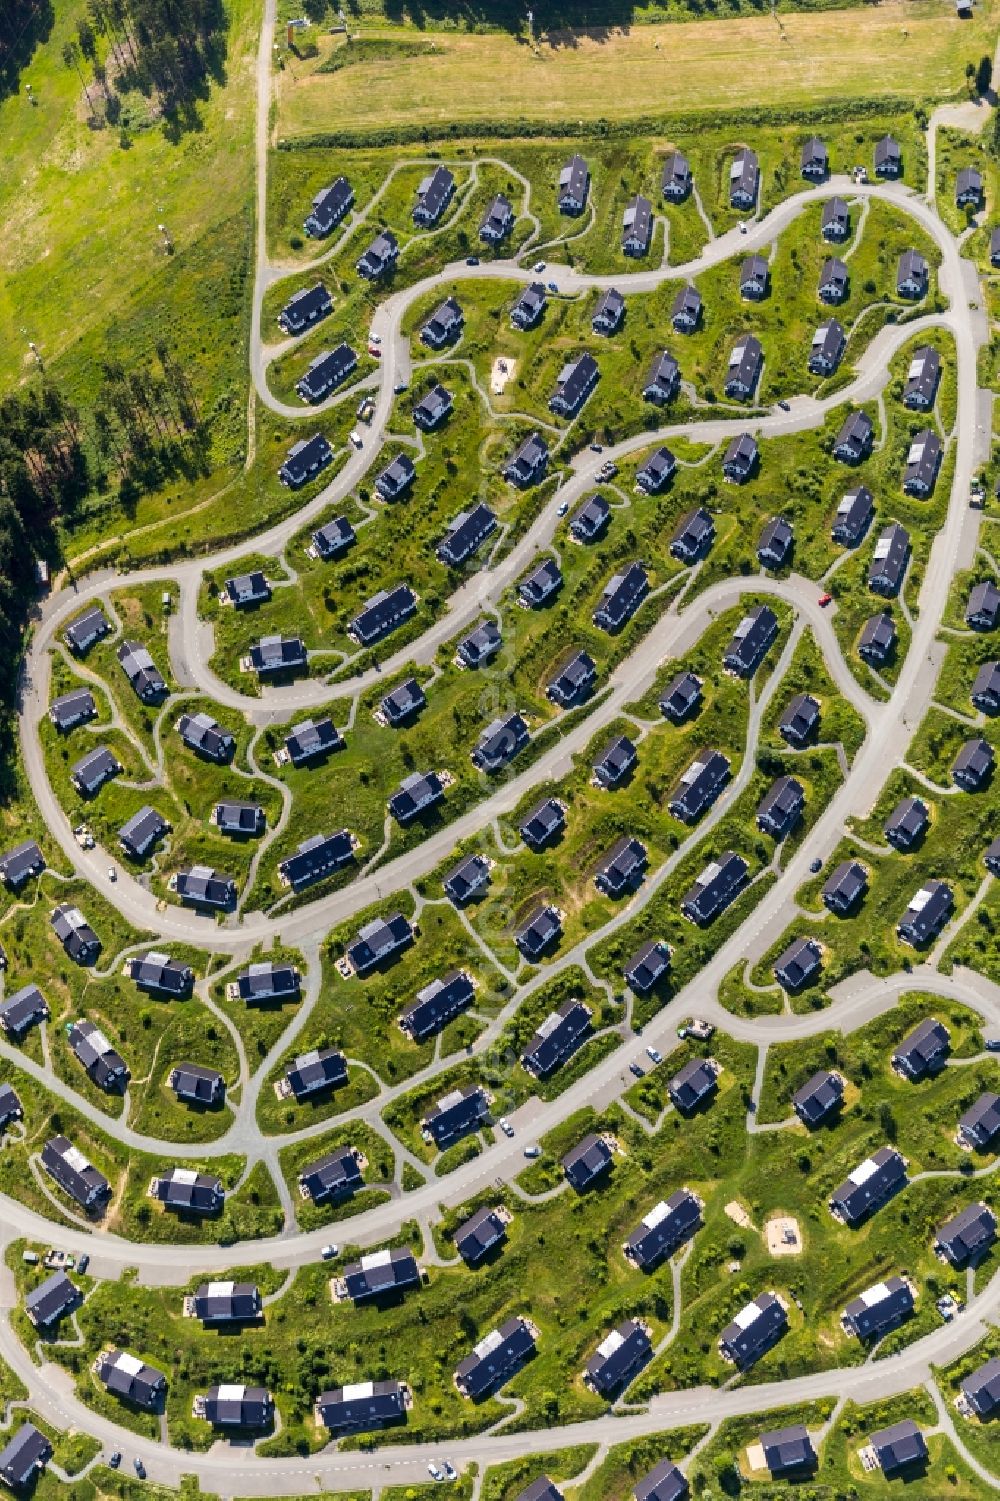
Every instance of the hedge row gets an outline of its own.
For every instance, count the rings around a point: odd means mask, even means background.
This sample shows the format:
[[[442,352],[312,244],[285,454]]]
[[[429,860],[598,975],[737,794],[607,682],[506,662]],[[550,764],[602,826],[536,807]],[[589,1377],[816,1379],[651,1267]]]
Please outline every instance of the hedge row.
[[[854,98],[844,103],[782,108],[760,106],[730,111],[704,111],[681,115],[644,116],[616,121],[597,119],[589,122],[501,120],[467,121],[426,125],[407,124],[363,130],[340,130],[319,132],[278,141],[278,150],[373,148],[461,140],[556,138],[630,139],[640,135],[684,135],[714,128],[722,129],[753,126],[811,125],[917,111],[921,106],[910,99],[894,96]]]

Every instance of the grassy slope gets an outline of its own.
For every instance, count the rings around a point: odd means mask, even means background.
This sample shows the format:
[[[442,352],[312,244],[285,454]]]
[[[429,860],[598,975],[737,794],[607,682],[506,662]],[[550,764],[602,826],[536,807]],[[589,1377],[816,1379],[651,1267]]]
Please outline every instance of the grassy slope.
[[[288,137],[341,126],[348,117],[358,129],[387,126],[386,101],[399,100],[408,122],[433,126],[458,120],[633,118],[669,107],[672,113],[767,104],[782,106],[836,102],[853,93],[919,96],[957,91],[967,61],[990,49],[989,7],[983,5],[975,21],[958,27],[952,13],[920,1],[916,4],[891,3],[853,13],[848,27],[839,13],[788,15],[779,31],[773,19],[760,17],[623,30],[575,39],[572,47],[542,44],[531,54],[522,42],[504,35],[449,35],[435,38],[434,56],[399,52],[374,57],[366,65],[325,73],[289,66],[280,82],[278,134]],[[760,95],[760,78],[769,80],[766,101]]]

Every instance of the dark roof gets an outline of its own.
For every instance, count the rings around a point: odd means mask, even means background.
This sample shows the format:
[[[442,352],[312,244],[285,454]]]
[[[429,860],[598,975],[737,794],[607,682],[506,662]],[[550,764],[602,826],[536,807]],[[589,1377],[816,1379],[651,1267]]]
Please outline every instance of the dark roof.
[[[101,607],[96,604],[91,606],[69,623],[64,632],[64,638],[71,649],[79,653],[84,651],[95,641],[102,638],[110,632],[111,627]]]
[[[756,820],[759,827],[777,837],[783,837],[799,816],[804,806],[805,798],[802,786],[794,777],[780,776],[773,782],[759,804],[756,813]]]
[[[222,832],[234,834],[256,834],[263,831],[266,824],[265,810],[259,804],[231,801],[216,803],[213,813],[214,821]]]
[[[983,1417],[993,1417],[1000,1406],[1000,1358],[994,1357],[963,1378],[960,1383],[962,1394],[969,1405],[976,1414]]]
[[[935,1240],[935,1248],[955,1265],[964,1265],[980,1257],[995,1242],[997,1231],[997,1221],[993,1212],[983,1202],[967,1206],[938,1230]]]
[[[412,941],[413,933],[409,920],[401,912],[393,912],[387,918],[378,917],[368,922],[359,929],[356,937],[347,947],[346,954],[352,966],[358,974],[363,974]]]
[[[149,651],[142,643],[131,641],[123,641],[117,649],[117,657],[136,695],[144,701],[149,701],[160,697],[166,693],[166,684]]]
[[[197,1104],[212,1104],[224,1094],[225,1086],[223,1076],[217,1069],[187,1062],[183,1062],[174,1066],[169,1076],[168,1082],[179,1098],[188,1100]]]
[[[92,692],[87,688],[80,687],[54,699],[49,706],[49,717],[58,728],[63,729],[96,715],[96,705]]]
[[[332,519],[312,533],[312,544],[318,556],[324,560],[337,556],[356,541],[356,534],[350,521],[344,515]]]
[[[389,1379],[374,1381],[354,1382],[343,1387],[322,1392],[317,1399],[315,1408],[317,1419],[333,1432],[349,1429],[355,1431],[371,1430],[404,1417],[409,1403],[409,1393],[405,1382]]]
[[[203,1414],[206,1420],[215,1426],[254,1428],[262,1428],[269,1424],[273,1415],[273,1398],[265,1388],[233,1384],[223,1384],[210,1387],[203,1399]]]
[[[728,361],[726,384],[727,391],[731,387],[746,394],[751,392],[756,384],[763,362],[763,347],[754,335],[745,335],[732,348]]]
[[[673,1254],[697,1229],[701,1221],[702,1204],[690,1190],[684,1188],[673,1192],[667,1200],[659,1202],[644,1218],[624,1243],[627,1257],[644,1271],[650,1271],[667,1257]]]
[[[672,956],[670,948],[664,941],[652,939],[644,942],[625,964],[623,973],[626,981],[634,990],[644,993],[651,989],[664,974],[669,971]]]
[[[252,669],[260,676],[287,671],[303,667],[307,664],[308,655],[303,641],[298,636],[286,638],[279,634],[262,638],[250,648],[249,659]]]
[[[454,1235],[455,1245],[463,1259],[470,1264],[475,1264],[483,1258],[489,1250],[506,1239],[507,1234],[506,1223],[494,1206],[483,1206],[456,1228]]]
[[[41,1154],[42,1165],[70,1197],[82,1207],[89,1210],[110,1196],[110,1185],[102,1173],[64,1136],[58,1135],[44,1142]]]
[[[421,1124],[424,1131],[428,1133],[438,1147],[442,1148],[471,1131],[476,1130],[488,1113],[489,1102],[482,1086],[474,1085],[455,1089],[442,1097],[426,1111]]]
[[[621,836],[596,866],[595,885],[608,895],[617,896],[639,883],[648,863],[647,851],[641,841],[635,837]]]
[[[897,927],[897,935],[904,940],[915,945],[926,943],[938,933],[954,909],[954,897],[949,884],[939,880],[929,880],[915,893]]]
[[[415,772],[406,777],[388,800],[388,807],[391,814],[401,824],[405,824],[439,802],[444,797],[444,784],[436,771],[431,770],[425,773]]]
[[[488,861],[483,855],[474,854],[464,857],[449,873],[443,883],[447,895],[455,902],[462,902],[489,882],[490,869]]]
[[[964,742],[952,766],[952,777],[960,785],[978,787],[984,783],[993,766],[995,758],[992,747],[989,742],[980,737]]]
[[[580,1192],[610,1168],[613,1161],[611,1148],[602,1136],[590,1133],[562,1158],[561,1164],[568,1181]]]
[[[610,515],[610,505],[603,495],[595,492],[587,497],[570,520],[569,527],[572,534],[579,540],[590,541],[594,539],[608,522]]]
[[[649,493],[655,493],[665,486],[676,468],[676,458],[667,446],[663,445],[650,454],[636,473],[636,482]]]
[[[340,869],[353,858],[354,847],[350,834],[345,828],[332,833],[314,835],[301,842],[292,854],[279,862],[279,872],[293,889],[300,889],[321,879]]]
[[[152,1408],[158,1403],[166,1389],[166,1378],[163,1372],[125,1351],[117,1349],[102,1352],[97,1364],[97,1373],[109,1392],[145,1408]]]
[[[879,1209],[907,1182],[905,1161],[893,1147],[882,1147],[856,1167],[830,1197],[830,1206],[837,1216],[850,1225],[857,1224],[870,1213]]]
[[[778,623],[775,614],[767,605],[753,607],[742,619],[724,653],[723,662],[726,668],[741,675],[751,675],[756,669],[778,632]]]
[[[913,1292],[908,1282],[897,1274],[874,1285],[846,1304],[842,1318],[843,1324],[849,1332],[862,1341],[876,1338],[895,1326],[912,1313],[914,1306]]]
[[[295,1057],[285,1070],[284,1080],[297,1100],[306,1098],[321,1091],[332,1089],[347,1082],[348,1074],[347,1062],[343,1053],[335,1047],[317,1048]]]
[[[846,545],[855,545],[862,537],[867,529],[874,511],[874,502],[870,490],[862,484],[846,492],[839,503],[832,527],[832,537]]]
[[[353,1194],[363,1183],[362,1173],[355,1148],[348,1146],[340,1146],[303,1168],[299,1180],[302,1190],[317,1204]]]
[[[419,184],[417,192],[417,202],[413,210],[412,217],[416,224],[432,224],[437,221],[455,191],[455,180],[451,171],[443,165],[438,165]]]
[[[570,998],[549,1014],[534,1033],[521,1056],[522,1065],[530,1072],[542,1077],[550,1073],[574,1051],[590,1028],[592,1012],[580,999]]]
[[[170,826],[158,811],[149,805],[144,805],[119,829],[119,842],[128,854],[141,858],[155,842],[169,831]]]
[[[715,749],[707,749],[700,752],[682,774],[668,801],[668,810],[675,817],[687,823],[693,823],[715,802],[730,777],[731,767],[728,758],[721,752]]]
[[[676,1109],[689,1112],[717,1088],[718,1067],[712,1059],[695,1058],[689,1061],[668,1081],[667,1091]]]
[[[806,984],[821,967],[822,958],[820,946],[813,938],[797,938],[779,955],[774,964],[774,973],[785,990],[794,991]]]
[[[753,1364],[781,1337],[788,1327],[787,1313],[781,1302],[773,1292],[765,1292],[746,1305],[723,1331],[720,1340],[721,1349],[739,1369],[745,1369]]]
[[[437,548],[437,555],[440,561],[451,566],[459,566],[475,554],[486,539],[497,527],[497,519],[493,511],[484,503],[480,502],[468,510],[460,512],[450,523],[444,538]]]
[[[513,1317],[478,1341],[471,1352],[459,1362],[455,1372],[456,1384],[463,1395],[475,1400],[480,1399],[507,1381],[535,1350],[535,1338],[531,1326],[523,1318]]]
[[[565,826],[566,812],[564,805],[553,796],[542,799],[532,807],[519,824],[519,834],[532,847],[539,848]]]
[[[594,623],[609,632],[619,629],[630,619],[649,590],[648,576],[642,563],[634,561],[611,578],[605,586],[599,603],[593,615]]]
[[[390,724],[396,724],[421,710],[426,704],[426,696],[422,687],[415,678],[409,678],[382,698],[380,708]]]
[[[634,1490],[635,1501],[683,1501],[689,1492],[689,1486],[686,1478],[675,1463],[669,1460],[660,1460],[652,1470],[636,1483]]]
[[[284,741],[285,749],[292,762],[297,765],[327,754],[341,747],[344,742],[332,720],[328,717],[317,721],[308,719],[293,726]]]
[[[279,469],[279,477],[283,483],[293,488],[301,487],[314,475],[322,471],[333,459],[333,450],[325,435],[318,433],[298,441],[289,449],[284,462]]]
[[[53,1452],[52,1444],[47,1437],[30,1422],[24,1422],[9,1440],[0,1454],[0,1476],[11,1488],[18,1489],[26,1487],[34,1475],[42,1470]]]
[[[64,1271],[58,1269],[25,1294],[24,1307],[33,1324],[43,1328],[52,1324],[81,1300],[81,1293]]]
[[[927,1461],[927,1447],[920,1429],[911,1419],[905,1419],[885,1429],[872,1434],[868,1440],[884,1473]]]
[[[989,1090],[981,1094],[972,1106],[963,1113],[958,1122],[958,1135],[961,1141],[977,1148],[984,1149],[990,1145],[1000,1130],[1000,1095]]]
[[[260,1317],[262,1306],[261,1294],[255,1283],[228,1281],[212,1281],[200,1284],[193,1295],[193,1313],[203,1323],[252,1321]]]
[[[914,1078],[919,1078],[942,1061],[950,1049],[950,1035],[947,1028],[935,1018],[931,1017],[922,1020],[893,1051],[892,1062],[894,1068],[901,1069]]]
[[[584,651],[579,651],[561,666],[560,670],[547,686],[546,691],[548,697],[560,705],[565,706],[576,701],[589,691],[596,677],[596,665],[590,655]]]
[[[851,462],[857,462],[867,453],[872,442],[874,430],[873,423],[867,412],[861,409],[848,413],[833,443],[833,455],[839,459]]]
[[[313,359],[296,385],[297,393],[307,401],[316,402],[321,400],[345,380],[357,366],[357,354],[348,343],[342,343],[334,349],[322,352]],[[323,443],[316,443],[314,438],[315,445],[310,458],[320,457],[324,464],[329,461]],[[290,475],[301,472],[301,465],[295,461],[289,471]]]
[[[406,453],[399,453],[381,470],[375,481],[375,490],[384,499],[394,498],[408,488],[415,480],[416,473],[414,463]]]
[[[207,866],[201,865],[178,871],[170,883],[182,900],[193,905],[227,908],[235,906],[237,895],[236,882],[232,877]]]
[[[198,1214],[211,1214],[221,1208],[225,1196],[221,1180],[216,1176],[187,1168],[172,1166],[158,1173],[151,1186],[153,1196],[168,1208],[182,1212]]]
[[[603,786],[615,786],[637,762],[637,751],[633,741],[626,736],[622,735],[616,737],[605,745],[594,764],[594,776]]]
[[[472,753],[472,761],[483,771],[492,771],[509,762],[529,741],[528,731],[523,716],[515,712],[502,719],[496,719],[482,732]]]
[[[5,1031],[19,1037],[31,1025],[49,1016],[48,1005],[37,985],[30,983],[0,1002],[0,1023]]]
[[[727,851],[705,867],[682,898],[681,909],[685,916],[696,923],[705,924],[711,921],[734,900],[747,882],[749,867],[743,857],[732,851]]]
[[[546,558],[527,576],[518,584],[518,593],[523,603],[529,606],[539,605],[562,585],[563,579],[558,562],[553,558]]]
[[[659,701],[661,710],[666,716],[676,720],[684,718],[701,699],[703,691],[701,680],[691,671],[682,671],[675,676],[667,686]]]
[[[626,1319],[603,1339],[586,1365],[584,1376],[586,1383],[602,1396],[609,1398],[633,1379],[639,1370],[651,1357],[653,1349],[649,1335],[644,1325],[633,1319]]]
[[[140,988],[172,994],[184,994],[190,989],[195,974],[190,967],[160,951],[152,950],[143,955],[136,956],[127,961],[126,967],[130,976]]]
[[[358,1261],[346,1265],[341,1273],[346,1294],[356,1303],[418,1284],[420,1280],[419,1268],[412,1251],[406,1246],[365,1253]]]
[[[760,1435],[760,1443],[769,1472],[774,1476],[813,1468],[818,1460],[807,1429],[804,1424],[796,1424],[777,1430],[771,1430]]]
[[[387,590],[380,590],[370,598],[349,624],[348,633],[362,646],[369,645],[396,628],[415,613],[418,599],[409,585],[400,583]]]
[[[795,1092],[792,1098],[792,1105],[797,1115],[809,1126],[816,1125],[841,1106],[844,1095],[844,1080],[839,1074],[826,1070],[820,1070]]]
[[[572,416],[577,412],[599,378],[599,368],[595,359],[589,352],[585,352],[563,365],[557,378],[556,388],[549,402],[550,409],[563,416]]]

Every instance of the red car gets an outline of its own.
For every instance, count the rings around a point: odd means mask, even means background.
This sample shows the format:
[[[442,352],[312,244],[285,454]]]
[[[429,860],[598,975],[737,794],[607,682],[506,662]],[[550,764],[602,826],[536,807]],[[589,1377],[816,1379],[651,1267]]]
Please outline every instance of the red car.
[[[832,595],[829,593],[825,593],[820,597],[818,602],[821,607],[827,606],[832,601]]]

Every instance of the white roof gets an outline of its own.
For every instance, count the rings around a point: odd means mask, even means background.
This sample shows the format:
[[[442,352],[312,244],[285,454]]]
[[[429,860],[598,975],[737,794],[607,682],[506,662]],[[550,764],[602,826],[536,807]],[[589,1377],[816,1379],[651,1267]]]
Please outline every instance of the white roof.
[[[75,1146],[71,1146],[63,1153],[64,1161],[77,1172],[84,1173],[91,1167],[90,1162],[81,1150]]]
[[[137,1375],[143,1368],[144,1362],[132,1355],[125,1352],[119,1352],[114,1365],[120,1370],[131,1376]]]
[[[721,868],[718,862],[712,861],[705,869],[699,879],[701,885],[708,885],[717,877],[720,872]]]
[[[880,561],[884,559],[890,552],[892,540],[891,537],[881,536],[875,546],[874,555],[875,560]]]
[[[504,1343],[499,1330],[493,1330],[474,1346],[473,1352],[479,1359],[483,1359]]]
[[[907,379],[912,380],[921,376],[925,365],[925,356],[919,356],[912,359],[907,372]]]
[[[165,964],[169,962],[169,955],[160,951],[151,950],[144,956],[147,962],[158,964]]]
[[[683,774],[680,780],[682,784],[686,785],[692,783],[704,769],[704,762],[696,759]]]
[[[348,1401],[372,1397],[375,1388],[371,1381],[366,1381],[343,1386],[342,1392],[343,1400]]]
[[[459,1088],[450,1092],[438,1101],[438,1108],[441,1110],[446,1110],[460,1103],[464,1098],[464,1092]]]
[[[209,1297],[221,1296],[223,1297],[231,1295],[235,1286],[235,1282],[231,1281],[215,1281],[207,1283],[207,1293]]]
[[[930,888],[924,887],[917,891],[911,900],[909,906],[909,910],[913,912],[920,912],[932,898],[933,893]]]
[[[245,1385],[227,1384],[217,1386],[217,1395],[219,1401],[242,1401],[247,1389]]]
[[[907,461],[908,464],[921,463],[926,445],[923,441],[918,442],[916,441],[911,444],[908,452]]]
[[[187,1185],[194,1184],[197,1180],[198,1174],[194,1169],[176,1167],[172,1170],[171,1177],[173,1182]]]
[[[756,1321],[759,1316],[761,1311],[755,1301],[748,1304],[736,1314],[734,1321],[741,1330],[746,1330]]]
[[[885,1282],[880,1282],[862,1293],[859,1298],[866,1307],[870,1307],[891,1296],[890,1291]]]
[[[869,1180],[872,1176],[878,1172],[878,1166],[871,1157],[863,1162],[848,1175],[848,1180],[856,1186],[860,1186]]]
[[[666,1201],[661,1200],[643,1219],[641,1223],[648,1229],[655,1228],[669,1213]]]
[[[557,1012],[551,1012],[540,1025],[537,1030],[537,1035],[543,1038],[548,1037],[558,1026],[562,1019]]]
[[[387,1265],[391,1263],[392,1253],[390,1249],[382,1249],[382,1250],[362,1256],[360,1264],[364,1270],[372,1269]]]
[[[598,1347],[597,1353],[602,1359],[606,1359],[613,1355],[625,1342],[624,1337],[616,1330],[612,1330],[601,1343]]]

